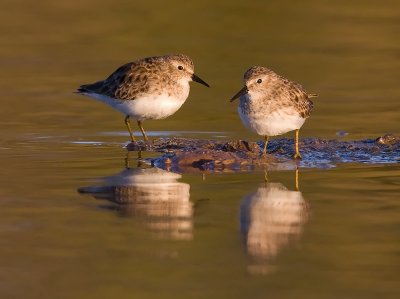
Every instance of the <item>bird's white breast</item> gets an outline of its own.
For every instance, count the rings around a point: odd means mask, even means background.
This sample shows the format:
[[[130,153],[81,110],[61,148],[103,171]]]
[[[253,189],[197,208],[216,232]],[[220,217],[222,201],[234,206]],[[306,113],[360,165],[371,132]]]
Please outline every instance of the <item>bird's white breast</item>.
[[[238,105],[238,113],[244,125],[251,130],[255,131],[258,134],[264,136],[274,136],[284,134],[290,131],[298,129],[304,124],[305,120],[293,107],[289,107],[273,108],[266,103],[261,101],[256,95],[252,95],[252,97],[246,96],[242,100],[246,101],[249,105]]]
[[[262,113],[250,114],[245,113],[239,106],[238,113],[242,121],[246,127],[254,131],[258,134],[262,136],[274,136],[284,134],[290,131],[298,129],[305,123],[305,119],[301,117],[298,113],[291,113],[291,111],[279,110],[267,115]]]
[[[154,119],[163,119],[173,114],[182,106],[189,94],[189,87],[182,92],[182,93],[177,96],[165,93],[159,94],[150,94],[139,97],[133,100],[118,100],[104,95],[93,93],[87,93],[86,95],[105,103],[124,114],[124,115],[128,115],[137,120]]]

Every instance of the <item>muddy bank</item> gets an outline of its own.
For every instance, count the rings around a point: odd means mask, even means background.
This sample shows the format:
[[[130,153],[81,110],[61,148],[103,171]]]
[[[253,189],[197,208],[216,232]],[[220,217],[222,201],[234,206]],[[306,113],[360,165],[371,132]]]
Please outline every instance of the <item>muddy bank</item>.
[[[317,138],[308,138],[300,141],[300,149],[303,159],[294,161],[293,157],[294,153],[294,139],[282,138],[275,138],[268,143],[268,154],[266,158],[260,155],[263,144],[262,142],[248,142],[244,140],[225,141],[217,140],[207,140],[183,138],[161,138],[154,140],[151,146],[140,142],[134,145],[130,144],[126,147],[130,151],[142,150],[160,152],[162,155],[149,161],[153,165],[160,168],[183,172],[196,170],[209,171],[240,171],[252,170],[258,167],[262,167],[271,170],[277,170],[292,169],[298,166],[303,167],[329,168],[341,163],[368,163],[372,164],[385,163],[400,163],[400,136],[385,135],[378,138],[352,141],[328,140]]]

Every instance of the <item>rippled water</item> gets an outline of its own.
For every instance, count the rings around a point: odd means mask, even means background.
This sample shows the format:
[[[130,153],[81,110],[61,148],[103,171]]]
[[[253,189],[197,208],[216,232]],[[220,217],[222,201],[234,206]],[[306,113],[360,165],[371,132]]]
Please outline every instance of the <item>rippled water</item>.
[[[238,138],[254,140],[258,138],[243,127],[229,98],[240,88],[242,73],[252,64],[266,65],[320,95],[315,101],[316,109],[302,130],[301,137],[342,138],[349,140],[376,137],[387,132],[398,133],[400,101],[399,70],[399,3],[395,1],[320,2],[314,1],[267,3],[260,1],[241,3],[207,1],[199,2],[70,1],[66,2],[5,0],[0,15],[0,92],[1,96],[0,127],[2,138],[0,142],[0,298],[7,298],[233,298],[378,298],[398,298],[400,269],[399,212],[400,171],[398,164],[344,163],[331,168],[300,167],[296,184],[296,170],[271,171],[265,183],[264,172],[230,173],[175,173],[148,167],[132,155],[129,169],[125,169],[127,135],[122,116],[99,103],[71,93],[77,86],[103,78],[119,65],[140,57],[182,51],[195,59],[196,73],[213,86],[209,89],[193,84],[189,99],[178,113],[166,120],[145,122],[145,127],[152,138],[174,136],[228,140]],[[156,153],[143,153],[145,159]]]

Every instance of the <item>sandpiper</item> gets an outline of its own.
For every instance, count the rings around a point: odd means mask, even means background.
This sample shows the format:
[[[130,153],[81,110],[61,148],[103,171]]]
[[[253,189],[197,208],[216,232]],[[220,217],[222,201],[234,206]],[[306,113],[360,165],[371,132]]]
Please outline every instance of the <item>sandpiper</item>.
[[[80,86],[76,92],[80,94],[88,96],[105,103],[119,111],[125,115],[125,123],[128,129],[132,143],[136,141],[130,125],[129,118],[132,118],[136,120],[146,143],[148,139],[141,123],[147,119],[163,119],[175,113],[187,99],[190,90],[189,81],[195,81],[209,87],[207,83],[194,74],[194,65],[192,60],[188,56],[181,54],[169,55],[145,58],[132,62],[126,64],[120,67],[107,78],[97,82]]]
[[[313,103],[309,98],[316,97],[316,94],[310,94],[306,93],[301,85],[280,76],[268,68],[259,66],[254,66],[247,70],[244,75],[244,87],[235,95],[231,98],[231,102],[240,96],[240,103],[238,107],[238,113],[244,125],[258,134],[264,137],[264,141],[263,156],[266,156],[266,152],[269,136],[274,136],[283,134],[296,129],[296,151],[294,158],[302,159],[299,150],[299,130],[311,113],[313,109]]]

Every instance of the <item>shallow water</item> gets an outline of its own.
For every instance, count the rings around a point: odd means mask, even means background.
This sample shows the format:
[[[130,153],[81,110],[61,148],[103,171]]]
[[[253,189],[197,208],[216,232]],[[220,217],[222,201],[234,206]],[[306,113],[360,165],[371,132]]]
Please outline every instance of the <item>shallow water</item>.
[[[319,298],[354,297],[374,298],[380,296],[395,298],[398,294],[399,244],[398,234],[400,205],[398,199],[400,169],[395,165],[374,165],[344,164],[328,170],[299,169],[299,191],[296,191],[295,171],[270,172],[266,184],[263,172],[220,174],[176,174],[152,168],[137,170],[135,156],[131,160],[131,170],[125,170],[125,153],[121,144],[116,145],[37,142],[27,142],[6,159],[15,166],[2,175],[1,203],[0,290],[4,298],[33,298],[50,297],[107,298],[118,295],[135,298],[182,297],[205,298],[209,297],[240,298],[247,296],[262,298],[266,294],[286,298],[304,296]],[[78,194],[81,189],[92,194]],[[134,201],[128,204],[116,205],[120,202]],[[145,158],[155,154],[145,153]]]
[[[122,116],[99,103],[71,93],[78,85],[101,79],[121,64],[140,57],[182,51],[194,58],[197,74],[211,85],[210,89],[194,84],[188,101],[176,115],[162,121],[146,121],[145,127],[151,137],[177,136],[228,140],[238,138],[254,140],[258,138],[243,127],[229,98],[240,88],[242,73],[253,64],[265,65],[321,95],[315,102],[316,109],[302,130],[301,137],[361,139],[379,136],[387,132],[398,133],[400,87],[398,83],[400,64],[399,18],[400,4],[396,1],[362,1],[325,3],[317,1],[266,3],[259,1],[233,4],[227,1],[182,2],[178,1],[143,3],[124,1],[6,1],[0,13],[0,90],[2,105],[0,112],[0,183],[0,298],[107,298],[119,296],[129,298],[263,298],[267,296],[283,298],[398,298],[400,294],[398,283],[400,270],[399,212],[400,171],[398,164],[344,163],[328,169],[300,167],[298,192],[295,171],[272,171],[265,184],[263,172],[212,174],[176,174],[154,169],[137,170],[135,155],[131,160],[131,170],[125,170],[125,145],[128,140]],[[133,201],[120,206],[114,202]],[[144,153],[144,157],[153,157],[155,153]]]

